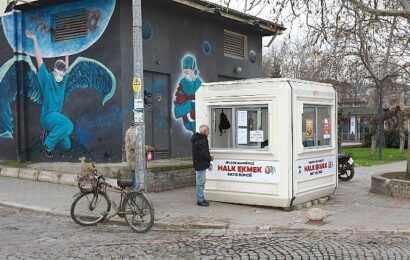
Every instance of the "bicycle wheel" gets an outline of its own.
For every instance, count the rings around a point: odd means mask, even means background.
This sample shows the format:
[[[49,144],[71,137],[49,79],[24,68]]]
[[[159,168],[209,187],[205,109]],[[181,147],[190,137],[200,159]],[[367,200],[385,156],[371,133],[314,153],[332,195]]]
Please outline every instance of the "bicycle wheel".
[[[111,207],[111,203],[107,197],[106,193],[100,192],[95,193],[94,191],[83,193],[74,200],[71,206],[70,214],[72,218],[77,224],[85,226],[90,226],[95,225],[103,220],[107,217]]]
[[[127,195],[123,202],[122,208],[124,213],[126,222],[133,231],[140,233],[144,233],[150,230],[153,225],[154,221],[154,212],[150,204],[144,195],[139,192],[131,191]]]

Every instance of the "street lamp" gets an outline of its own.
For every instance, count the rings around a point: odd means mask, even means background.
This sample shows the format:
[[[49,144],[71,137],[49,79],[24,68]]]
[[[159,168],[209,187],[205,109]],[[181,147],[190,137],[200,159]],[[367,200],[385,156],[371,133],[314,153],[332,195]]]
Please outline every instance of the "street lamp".
[[[384,128],[383,121],[383,113],[382,109],[383,103],[383,88],[384,82],[389,78],[396,77],[400,76],[397,74],[390,74],[383,77],[385,78],[380,79],[375,76],[368,76],[364,78],[371,78],[375,81],[376,85],[379,89],[379,98],[378,119],[378,137],[379,155],[379,159],[381,162],[382,158],[382,136]]]

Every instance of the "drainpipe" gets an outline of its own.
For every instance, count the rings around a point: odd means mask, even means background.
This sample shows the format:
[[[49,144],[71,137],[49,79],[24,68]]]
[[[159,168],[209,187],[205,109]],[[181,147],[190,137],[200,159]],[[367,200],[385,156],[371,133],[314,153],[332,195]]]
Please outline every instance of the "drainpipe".
[[[21,79],[20,67],[17,58],[18,58],[19,42],[18,33],[18,29],[20,26],[18,23],[18,15],[17,13],[13,11],[14,24],[14,28],[16,52],[14,54],[15,58],[16,78],[16,116],[16,141],[17,145],[16,146],[16,151],[17,161],[21,163],[21,141],[20,134],[21,130],[20,123],[21,119],[20,112],[20,93],[22,84]]]
[[[291,144],[292,150],[292,154],[291,158],[292,162],[291,161],[292,167],[292,197],[289,208],[290,207],[292,207],[294,201],[296,197],[295,198],[294,185],[294,145],[294,122],[293,96],[293,88],[289,81],[287,81],[291,89],[291,128],[292,146]]]

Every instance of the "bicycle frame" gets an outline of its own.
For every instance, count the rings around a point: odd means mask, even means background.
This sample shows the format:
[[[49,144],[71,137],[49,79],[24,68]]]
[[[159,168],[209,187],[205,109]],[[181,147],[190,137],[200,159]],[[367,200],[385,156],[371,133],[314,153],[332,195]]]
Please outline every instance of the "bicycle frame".
[[[98,195],[99,192],[104,191],[109,201],[113,207],[115,211],[115,212],[112,216],[108,216],[107,219],[109,219],[117,215],[122,215],[126,213],[122,211],[121,206],[123,204],[123,200],[126,196],[126,189],[114,186],[106,182],[102,176],[95,173],[94,172],[94,176],[97,180],[97,188],[93,193]],[[120,193],[121,195],[119,203],[118,207],[117,205],[114,200],[113,201],[107,192],[107,188],[115,191]],[[73,197],[76,197],[82,194],[81,190],[80,192],[76,193]]]

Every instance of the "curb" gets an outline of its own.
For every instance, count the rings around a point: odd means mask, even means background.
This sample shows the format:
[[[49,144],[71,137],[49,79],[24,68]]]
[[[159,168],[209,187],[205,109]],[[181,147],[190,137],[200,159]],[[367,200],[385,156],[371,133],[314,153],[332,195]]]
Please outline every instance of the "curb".
[[[153,228],[160,230],[172,230],[203,229],[229,229],[229,224],[185,224],[181,224],[170,222],[155,221]],[[33,213],[38,215],[49,216],[71,217],[69,213],[65,213],[54,210],[46,209],[48,208],[26,206],[21,204],[2,201],[0,201],[0,206],[8,208],[12,208],[17,210],[21,212]],[[124,220],[111,219],[102,223],[112,225],[128,226]]]
[[[24,168],[20,168],[0,167],[0,176],[5,177],[22,179],[26,180],[44,182],[72,186],[78,186],[77,180],[77,176],[74,174],[65,173],[49,171],[42,171],[31,169]],[[117,186],[117,179],[110,178],[106,178],[106,182],[114,186]]]
[[[28,180],[34,181],[38,181],[39,173],[40,172],[36,170],[26,169],[20,169],[20,171],[18,177],[18,178]]]

